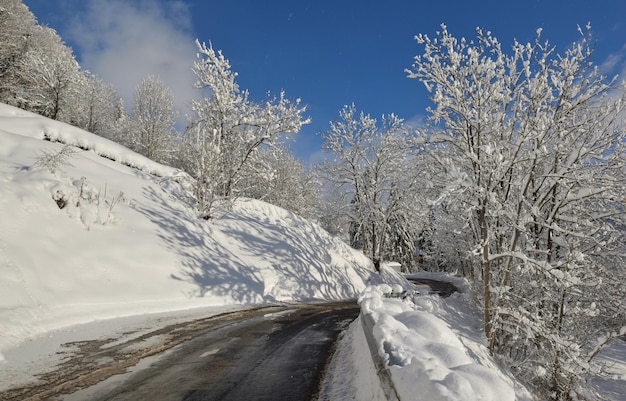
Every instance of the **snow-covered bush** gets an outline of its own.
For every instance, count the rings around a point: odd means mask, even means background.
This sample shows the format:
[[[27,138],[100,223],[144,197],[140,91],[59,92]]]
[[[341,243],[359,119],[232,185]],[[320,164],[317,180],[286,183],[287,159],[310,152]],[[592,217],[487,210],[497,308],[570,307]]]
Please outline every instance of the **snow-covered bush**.
[[[117,195],[108,196],[106,183],[103,189],[93,187],[88,183],[86,177],[80,179],[71,181],[69,185],[60,181],[53,185],[50,189],[52,199],[56,202],[59,209],[64,209],[69,217],[79,219],[88,230],[92,224],[104,225],[116,222],[116,218],[113,212],[118,204],[125,202],[124,193],[120,191]]]

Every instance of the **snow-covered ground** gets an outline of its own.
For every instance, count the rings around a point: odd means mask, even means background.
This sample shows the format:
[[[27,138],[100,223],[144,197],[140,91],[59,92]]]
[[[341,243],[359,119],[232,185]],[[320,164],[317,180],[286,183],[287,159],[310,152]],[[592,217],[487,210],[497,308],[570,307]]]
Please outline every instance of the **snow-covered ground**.
[[[462,295],[443,301],[431,296],[416,297],[411,300],[383,299],[380,284],[407,285],[403,277],[388,270],[382,276],[375,273],[368,259],[316,225],[282,209],[258,201],[244,200],[237,202],[232,211],[212,221],[201,220],[187,202],[180,183],[185,181],[185,173],[153,162],[121,146],[71,126],[0,104],[0,341],[0,391],[22,384],[59,362],[61,345],[67,342],[137,334],[170,324],[264,303],[360,299],[363,310],[375,318],[374,335],[388,360],[394,382],[401,394],[424,395],[423,399],[468,400],[471,393],[484,400],[529,399],[527,392],[491,361],[483,347],[479,330]],[[332,394],[352,387],[357,393],[339,395],[330,399],[381,399],[380,389],[374,386],[376,375],[360,322],[353,323],[342,341],[333,366],[350,385],[328,384]],[[66,143],[77,147],[69,162],[54,171],[36,166],[39,159],[61,151]]]
[[[356,298],[373,276],[371,264],[362,254],[351,249],[319,227],[289,212],[258,201],[241,201],[236,204],[233,211],[214,221],[201,220],[184,199],[184,193],[174,180],[184,176],[181,172],[155,163],[119,145],[76,128],[4,105],[0,105],[0,209],[2,213],[0,232],[0,354],[8,348],[46,332],[70,325],[100,319],[205,306]],[[60,151],[64,145],[42,139],[58,140],[90,150],[77,149],[67,165],[52,173],[48,169],[33,167],[41,155]],[[60,210],[57,201],[62,198],[66,205]]]
[[[466,298],[457,292],[445,301],[435,295],[419,295],[402,299],[384,297],[390,290],[389,285],[369,286],[360,298],[362,314],[361,319],[369,317],[373,322],[373,334],[379,347],[378,351],[391,371],[391,377],[400,400],[415,399],[415,395],[419,394],[420,399],[436,401],[453,400],[473,400],[496,401],[532,400],[531,394],[522,386],[498,367],[490,356],[481,336],[480,324],[467,308]]]
[[[482,400],[503,401],[507,400],[530,401],[535,399],[525,386],[495,362],[489,354],[483,334],[481,318],[472,307],[471,294],[462,291],[444,299],[427,293],[391,298],[385,295],[397,291],[386,284],[368,287],[359,298],[362,312],[357,321],[353,322],[340,341],[321,395],[318,401],[373,401],[386,400],[385,392],[377,375],[377,368],[372,360],[361,320],[369,318],[373,327],[371,333],[378,348],[372,351],[384,361],[399,400],[457,401]],[[616,340],[602,352],[599,360],[612,375],[608,378],[589,377],[589,395],[603,401],[626,401],[626,341]],[[465,280],[442,273],[420,272],[409,277],[447,281],[464,290],[470,288]]]
[[[384,386],[379,379],[370,352],[381,358],[390,373],[391,384],[387,392],[402,400],[457,401],[477,400],[488,401],[529,401],[534,399],[528,390],[494,362],[490,356],[481,333],[481,322],[469,305],[469,294],[464,292],[454,294],[446,299],[420,292],[401,293],[400,289],[385,284],[369,286],[360,297],[361,315],[350,327],[341,341],[331,367],[332,375],[326,380],[321,400],[359,401],[364,400],[386,400]],[[445,274],[424,273],[410,277],[447,281],[464,290],[469,287],[465,280]],[[365,333],[368,328],[377,348],[370,351]]]

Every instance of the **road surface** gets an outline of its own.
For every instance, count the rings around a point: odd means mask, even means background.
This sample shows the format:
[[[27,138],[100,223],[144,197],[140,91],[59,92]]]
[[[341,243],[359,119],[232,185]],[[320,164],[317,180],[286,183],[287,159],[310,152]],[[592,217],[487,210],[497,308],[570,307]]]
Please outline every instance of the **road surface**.
[[[92,341],[73,345],[78,349],[76,356],[68,360],[55,371],[43,377],[39,384],[0,394],[1,400],[32,400],[47,399],[73,401],[78,400],[102,401],[107,400],[184,400],[188,401],[205,400],[309,400],[314,399],[337,337],[358,315],[359,308],[356,302],[312,305],[271,307],[232,313],[182,324],[172,325],[136,339],[119,344],[113,339]],[[140,340],[143,344],[154,343],[150,350],[132,343]]]
[[[454,292],[458,291],[457,287],[451,283],[432,279],[418,278],[412,278],[408,277],[407,279],[411,282],[418,287],[428,288],[431,293],[435,293],[443,298],[447,298]]]

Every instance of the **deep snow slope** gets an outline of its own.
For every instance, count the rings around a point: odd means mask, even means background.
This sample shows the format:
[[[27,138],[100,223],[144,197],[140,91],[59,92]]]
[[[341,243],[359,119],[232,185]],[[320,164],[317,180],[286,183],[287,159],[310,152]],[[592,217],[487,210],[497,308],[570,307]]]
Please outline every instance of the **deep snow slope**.
[[[0,303],[0,362],[3,350],[44,332],[69,325],[113,317],[186,309],[199,306],[245,304],[286,301],[330,300],[356,298],[369,282],[375,283],[378,279],[368,259],[331,236],[317,225],[279,208],[253,200],[238,201],[232,211],[217,220],[201,220],[190,206],[180,184],[185,176],[182,172],[157,164],[119,145],[74,127],[5,105],[0,104]],[[65,144],[78,146],[68,162],[53,172],[35,165],[42,155],[59,153]]]

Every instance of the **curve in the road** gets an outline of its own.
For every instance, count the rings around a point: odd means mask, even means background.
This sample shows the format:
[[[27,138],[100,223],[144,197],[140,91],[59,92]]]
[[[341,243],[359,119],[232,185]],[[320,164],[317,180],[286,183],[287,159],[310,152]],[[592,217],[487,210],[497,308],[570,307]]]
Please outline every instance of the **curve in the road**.
[[[95,395],[92,399],[120,401],[146,399],[198,401],[261,400],[309,400],[314,398],[328,360],[332,353],[334,344],[340,332],[359,315],[359,307],[354,303],[347,303],[328,305],[310,305],[272,314],[257,316],[216,327],[180,345],[148,367],[131,375],[113,388]]]
[[[438,280],[421,278],[408,278],[408,282],[409,281],[415,284],[427,285],[431,290],[432,292],[437,294],[444,298],[446,298],[459,290],[454,284],[447,282]]]

